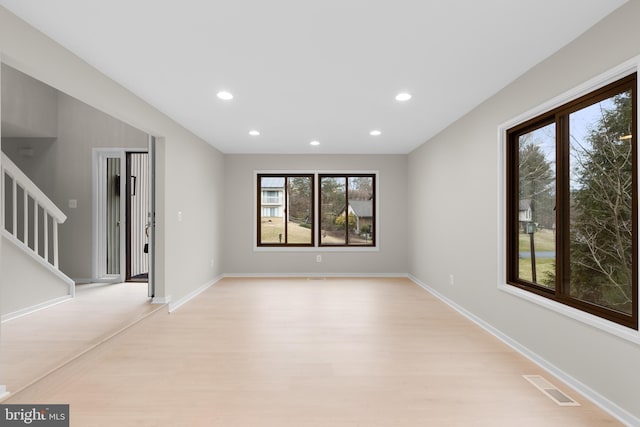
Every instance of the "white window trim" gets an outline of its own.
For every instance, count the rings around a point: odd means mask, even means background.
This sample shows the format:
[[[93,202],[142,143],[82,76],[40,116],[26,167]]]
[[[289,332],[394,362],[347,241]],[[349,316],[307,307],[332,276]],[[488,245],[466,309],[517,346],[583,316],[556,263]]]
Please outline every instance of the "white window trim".
[[[640,330],[635,330],[536,294],[516,287],[507,283],[506,271],[506,166],[507,130],[517,125],[547,112],[640,70],[640,56],[637,56],[578,86],[556,97],[545,103],[515,117],[498,126],[498,156],[499,160],[498,191],[498,286],[499,290],[546,308],[560,314],[634,343],[640,346]],[[640,123],[640,110],[638,114],[636,123]],[[640,163],[640,158],[635,161]]]
[[[253,170],[253,250],[256,252],[355,252],[359,253],[366,252],[380,252],[380,231],[379,186],[380,172],[377,170]],[[325,174],[342,174],[346,175],[357,174],[370,174],[375,176],[375,234],[376,246],[339,246],[335,247],[329,246],[321,246],[317,238],[316,232],[315,228],[319,220],[319,207],[317,202],[317,198],[320,189],[319,176]],[[257,190],[257,176],[260,174],[272,174],[293,175],[297,174],[314,176],[314,210],[313,214],[314,220],[314,246],[289,247],[285,246],[258,246],[257,243]]]

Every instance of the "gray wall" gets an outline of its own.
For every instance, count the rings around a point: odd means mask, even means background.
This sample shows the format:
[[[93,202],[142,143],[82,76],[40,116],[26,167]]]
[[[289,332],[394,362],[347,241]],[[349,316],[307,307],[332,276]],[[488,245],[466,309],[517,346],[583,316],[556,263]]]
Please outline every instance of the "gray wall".
[[[164,143],[165,168],[164,191],[159,193],[165,200],[164,217],[157,218],[164,221],[164,256],[159,263],[166,268],[166,282],[172,301],[179,300],[196,289],[206,285],[222,273],[223,240],[222,229],[226,227],[222,220],[222,211],[224,203],[224,171],[223,156],[212,147],[197,140],[185,139],[175,143]],[[179,211],[183,220],[178,220]]]
[[[49,86],[18,71],[3,64],[2,69],[3,78],[1,88],[4,95],[1,104],[4,111],[2,118],[2,137],[12,137],[55,138],[57,134],[57,91]]]
[[[110,148],[147,149],[147,134],[5,65],[3,69],[3,150],[67,216],[67,221],[59,227],[60,269],[68,276],[77,281],[85,282],[94,279],[92,269],[92,183],[93,171],[92,154],[94,148]],[[39,122],[47,122],[48,137],[38,137],[44,133]],[[70,199],[77,199],[77,208],[72,209],[67,206]],[[24,156],[20,150],[27,148],[33,150],[32,155]],[[21,129],[18,135],[12,129]],[[6,138],[7,134],[13,136],[23,136]]]
[[[74,279],[86,280],[92,278],[91,264],[92,244],[92,181],[93,169],[92,158],[93,148],[110,148],[146,149],[148,144],[148,136],[143,132],[89,106],[61,92],[58,97],[58,139],[47,152],[46,162],[55,165],[55,170],[50,178],[54,180],[55,187],[51,198],[67,215],[67,220],[59,229],[60,245],[60,269]],[[67,202],[71,199],[77,200],[77,208],[70,209]]]
[[[226,187],[224,240],[225,244],[224,273],[273,274],[406,274],[407,270],[407,155],[225,155],[225,179]],[[254,251],[255,207],[255,174],[256,170],[311,171],[356,171],[361,170],[378,171],[378,199],[380,230],[378,252],[306,252]],[[316,263],[316,254],[322,254],[322,263]]]
[[[0,244],[2,248],[2,257],[0,264],[2,272],[2,298],[0,298],[0,315],[5,315],[17,312],[21,310],[64,297],[70,297],[70,288],[68,284],[26,253],[4,237],[0,237]]]
[[[175,302],[220,276],[222,263],[219,238],[222,221],[223,170],[221,153],[148,104],[0,6],[0,57],[2,62],[55,88],[143,132],[159,137],[160,153],[157,166],[158,180],[162,197],[156,206],[158,241],[160,245],[157,263],[158,297],[163,298],[170,296]],[[70,193],[61,195],[63,199],[81,197],[81,189],[72,186]],[[72,136],[60,133],[58,137],[91,138],[79,131]],[[185,212],[185,220],[179,224],[175,215],[179,211]]]
[[[409,243],[409,272],[445,296],[636,417],[640,419],[640,345],[626,341],[504,292],[498,289],[499,244],[500,226],[497,220],[500,214],[498,185],[500,176],[498,133],[499,125],[640,54],[640,1],[631,1],[552,57],[545,61],[409,155],[409,226],[412,231]],[[449,285],[449,274],[454,274],[454,286]]]

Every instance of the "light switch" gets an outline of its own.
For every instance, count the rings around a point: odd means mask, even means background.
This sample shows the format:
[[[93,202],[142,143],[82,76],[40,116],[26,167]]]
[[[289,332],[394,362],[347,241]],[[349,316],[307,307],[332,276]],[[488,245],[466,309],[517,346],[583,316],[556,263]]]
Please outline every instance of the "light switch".
[[[72,209],[78,208],[77,207],[77,200],[75,199],[69,199],[68,203],[68,207]]]
[[[182,222],[183,218],[183,216],[182,211],[178,211],[177,216],[177,218],[178,222]]]

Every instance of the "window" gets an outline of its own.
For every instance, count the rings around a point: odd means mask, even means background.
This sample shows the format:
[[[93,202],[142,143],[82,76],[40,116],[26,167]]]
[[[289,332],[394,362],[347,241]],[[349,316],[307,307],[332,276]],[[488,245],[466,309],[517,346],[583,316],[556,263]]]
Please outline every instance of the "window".
[[[256,176],[257,182],[257,228],[256,239],[258,248],[297,247],[326,248],[327,251],[338,250],[352,251],[377,249],[376,190],[376,172],[366,173],[324,173],[304,172],[283,173],[277,172],[261,173],[257,172]]]
[[[319,239],[321,246],[375,246],[375,175],[367,174],[339,175],[335,174],[327,175],[320,174],[319,178],[320,184],[320,207],[319,216],[320,220]]]
[[[636,73],[507,130],[507,280],[509,284],[637,330],[638,321],[637,246],[637,108]]]
[[[259,246],[313,246],[314,242],[313,235],[313,201],[314,175],[284,175],[258,174],[258,216],[257,233]]]

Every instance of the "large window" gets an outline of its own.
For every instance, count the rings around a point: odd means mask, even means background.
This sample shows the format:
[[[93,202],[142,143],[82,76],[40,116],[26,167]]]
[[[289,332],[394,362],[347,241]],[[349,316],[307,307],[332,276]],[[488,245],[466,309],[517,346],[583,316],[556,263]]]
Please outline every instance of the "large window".
[[[376,248],[376,172],[372,173],[257,173],[257,247],[279,247]]]
[[[278,246],[313,246],[313,201],[314,175],[284,175],[258,174],[258,216],[257,232],[259,246],[273,245]]]
[[[638,330],[637,235],[637,116],[636,73],[540,116],[507,130],[507,277],[508,283],[581,310]]]
[[[375,176],[370,174],[332,175],[319,175],[320,187],[320,210],[319,215],[320,219],[319,240],[321,246],[375,246]]]

